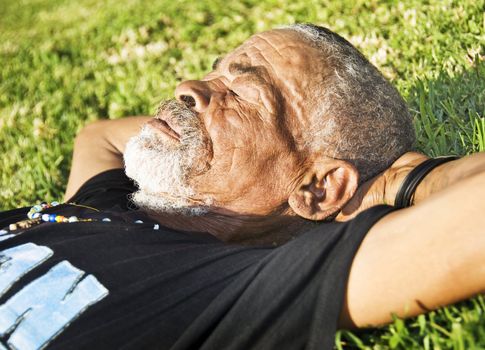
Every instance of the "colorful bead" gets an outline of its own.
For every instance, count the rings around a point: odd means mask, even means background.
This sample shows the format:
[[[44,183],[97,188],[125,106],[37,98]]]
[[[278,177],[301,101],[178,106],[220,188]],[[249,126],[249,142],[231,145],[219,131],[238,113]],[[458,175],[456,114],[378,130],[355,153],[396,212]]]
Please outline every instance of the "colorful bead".
[[[32,219],[34,214],[42,210],[42,207],[38,205],[37,205],[33,207],[32,207],[28,213],[27,215],[29,219]]]
[[[59,205],[59,202],[55,201],[54,201],[49,204],[46,202],[41,202],[40,204],[36,205],[33,206],[29,211],[27,215],[29,219],[31,219],[39,217],[40,216],[34,215],[39,212],[40,212],[45,209]]]
[[[10,224],[9,226],[9,230],[12,231],[17,230],[17,224],[13,223],[15,224]]]
[[[46,202],[42,202],[39,204],[32,207],[27,214],[28,220],[21,221],[14,224],[10,224],[9,229],[12,230],[16,230],[20,227],[22,229],[28,228],[35,224],[37,224],[42,221],[46,222],[59,223],[63,223],[70,222],[68,223],[79,222],[87,222],[98,221],[95,219],[83,219],[76,216],[65,217],[61,215],[51,214],[42,214],[41,212],[45,209],[60,205],[60,203],[56,201],[52,201],[50,204]],[[159,230],[160,226],[159,224],[154,224],[153,229],[155,230]],[[0,230],[0,235],[3,235],[9,232],[8,230]],[[101,220],[104,222],[111,222],[111,219],[106,217]],[[140,224],[145,223],[141,220],[137,220],[133,223]],[[96,211],[99,210],[93,208],[87,207]],[[70,203],[68,204],[77,205],[74,203]]]

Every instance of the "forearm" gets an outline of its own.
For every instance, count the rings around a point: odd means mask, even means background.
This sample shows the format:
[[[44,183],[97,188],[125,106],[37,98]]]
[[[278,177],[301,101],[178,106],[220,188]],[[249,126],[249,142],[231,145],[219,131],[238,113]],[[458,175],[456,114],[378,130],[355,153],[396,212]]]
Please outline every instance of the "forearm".
[[[139,132],[141,126],[148,121],[151,117],[143,116],[131,117],[115,120],[104,120],[95,122],[88,125],[78,134],[75,140],[73,156],[70,174],[65,195],[66,200],[72,196],[86,180],[99,173],[106,170],[123,167],[123,154],[125,146],[128,140]]]

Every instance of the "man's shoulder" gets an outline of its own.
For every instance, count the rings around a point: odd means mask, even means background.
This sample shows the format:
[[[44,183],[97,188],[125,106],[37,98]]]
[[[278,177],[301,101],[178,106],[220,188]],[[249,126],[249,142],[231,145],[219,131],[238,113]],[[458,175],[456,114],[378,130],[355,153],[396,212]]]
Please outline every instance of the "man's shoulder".
[[[124,169],[119,168],[115,168],[100,173],[87,180],[71,198],[65,202],[74,203],[92,206],[102,210],[110,209],[115,206],[128,210],[134,208],[134,206],[129,199],[129,195],[135,191],[136,191],[136,186],[132,180],[126,176]]]

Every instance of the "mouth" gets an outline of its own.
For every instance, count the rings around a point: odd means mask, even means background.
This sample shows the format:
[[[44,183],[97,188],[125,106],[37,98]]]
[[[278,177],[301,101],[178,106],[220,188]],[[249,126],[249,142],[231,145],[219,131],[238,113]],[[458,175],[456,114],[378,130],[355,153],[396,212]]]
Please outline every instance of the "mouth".
[[[180,142],[180,134],[174,130],[170,124],[166,121],[158,117],[155,117],[150,120],[147,124],[156,129],[160,131],[165,135],[176,141]]]

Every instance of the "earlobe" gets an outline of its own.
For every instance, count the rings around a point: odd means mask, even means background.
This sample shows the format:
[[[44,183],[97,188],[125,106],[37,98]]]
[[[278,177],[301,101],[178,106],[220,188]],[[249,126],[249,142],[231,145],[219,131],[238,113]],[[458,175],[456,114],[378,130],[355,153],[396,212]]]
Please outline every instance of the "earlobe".
[[[349,163],[344,161],[328,158],[317,162],[310,168],[306,172],[302,180],[289,197],[288,203],[295,213],[304,218],[312,220],[323,220],[339,212],[355,193],[358,183],[358,173],[354,166]]]

